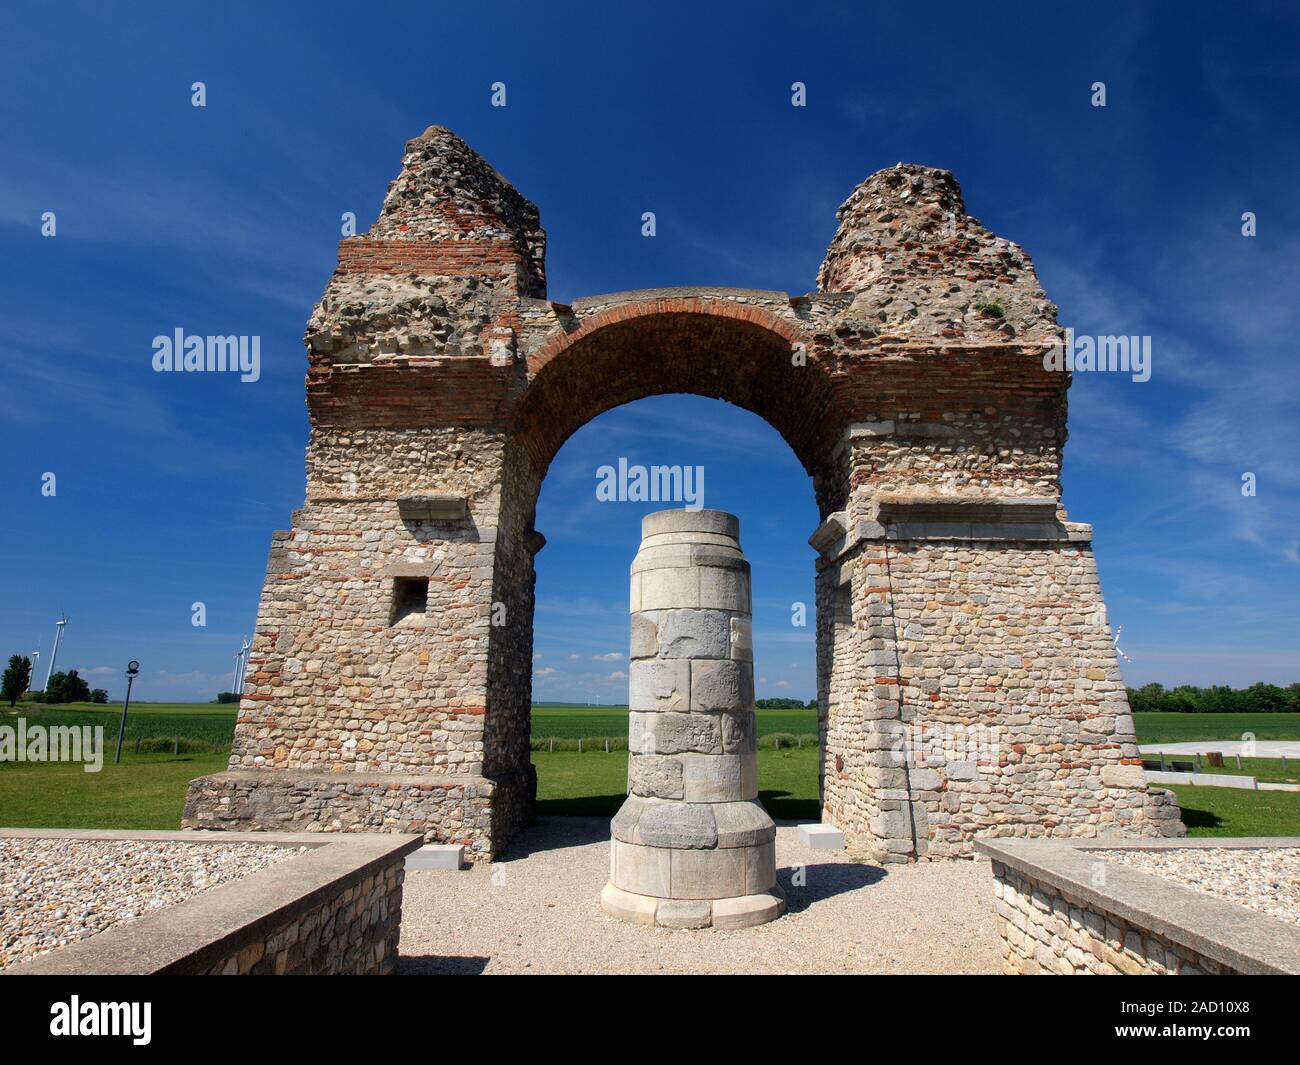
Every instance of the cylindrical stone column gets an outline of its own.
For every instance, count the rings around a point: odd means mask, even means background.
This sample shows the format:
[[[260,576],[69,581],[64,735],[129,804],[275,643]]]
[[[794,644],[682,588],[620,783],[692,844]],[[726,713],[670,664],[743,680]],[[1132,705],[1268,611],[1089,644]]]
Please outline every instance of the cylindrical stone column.
[[[644,517],[641,547],[631,566],[631,636],[628,797],[612,822],[610,880],[600,896],[605,912],[630,922],[680,928],[738,928],[771,921],[785,912],[785,900],[775,878],[775,825],[757,800],[757,769],[752,652],[750,570],[739,545],[739,521],[734,515],[712,510],[667,510]]]

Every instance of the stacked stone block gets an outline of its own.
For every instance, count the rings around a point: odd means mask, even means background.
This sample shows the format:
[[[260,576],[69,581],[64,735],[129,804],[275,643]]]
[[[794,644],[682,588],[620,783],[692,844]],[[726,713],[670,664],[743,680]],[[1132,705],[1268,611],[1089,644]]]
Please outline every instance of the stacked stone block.
[[[750,572],[739,546],[739,522],[733,515],[715,511],[669,510],[645,517],[642,543],[631,570],[631,639],[628,798],[612,822],[610,881],[601,895],[604,911],[627,921],[659,926],[737,928],[767,922],[784,913],[784,900],[775,876],[775,825],[757,801],[757,764],[753,693]]]

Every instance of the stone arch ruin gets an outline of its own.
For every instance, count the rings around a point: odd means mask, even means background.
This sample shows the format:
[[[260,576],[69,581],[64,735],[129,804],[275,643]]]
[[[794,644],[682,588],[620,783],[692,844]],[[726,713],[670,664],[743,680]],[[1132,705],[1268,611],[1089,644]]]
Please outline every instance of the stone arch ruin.
[[[273,540],[228,771],[192,782],[182,823],[191,828],[421,831],[432,842],[462,842],[471,861],[493,858],[531,817],[536,784],[529,753],[534,557],[545,542],[532,520],[547,465],[568,436],[602,411],[650,395],[683,391],[727,400],[761,415],[783,435],[810,475],[823,521],[809,540],[816,551],[817,663],[824,815],[862,855],[889,861],[971,854],[976,835],[1174,835],[1183,830],[1169,793],[1146,786],[1097,576],[1089,526],[1067,520],[1059,495],[1069,375],[1044,370],[1042,354],[1061,334],[1027,254],[966,215],[959,187],[949,172],[903,163],[867,178],[845,202],[814,292],[804,295],[710,287],[623,292],[561,304],[545,299],[545,239],[537,209],[452,132],[436,126],[406,145],[402,166],[369,233],[341,241],[338,265],[307,326],[309,434],[306,504]]]

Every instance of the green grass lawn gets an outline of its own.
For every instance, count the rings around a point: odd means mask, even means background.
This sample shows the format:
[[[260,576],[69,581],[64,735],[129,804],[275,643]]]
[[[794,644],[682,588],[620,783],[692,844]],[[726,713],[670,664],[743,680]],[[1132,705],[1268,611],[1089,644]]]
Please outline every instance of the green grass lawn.
[[[1171,789],[1177,795],[1189,836],[1196,837],[1244,836],[1300,836],[1300,793],[1189,786],[1175,786]]]
[[[100,774],[85,773],[80,765],[0,765],[0,824],[39,827],[177,828],[188,780],[225,769],[225,754],[133,754],[136,738],[179,738],[229,747],[236,713],[234,705],[133,703],[128,718],[126,753],[121,767],[107,762]],[[599,748],[582,753],[535,751],[532,756],[539,776],[539,813],[613,815],[625,796],[627,752],[605,753]],[[1300,793],[1252,792],[1202,787],[1176,787],[1193,836],[1300,834]],[[1179,715],[1158,713],[1134,715],[1141,744],[1201,739],[1238,739],[1248,731],[1260,739],[1300,738],[1300,714]],[[817,815],[818,748],[759,750],[759,797],[777,819],[815,819]],[[627,737],[627,708],[544,704],[533,707],[531,732],[535,738]],[[103,725],[110,760],[122,706],[81,703],[54,707],[37,704],[18,708],[28,722],[50,725]],[[761,710],[756,713],[759,736],[783,733],[805,736],[818,732],[815,710]],[[1300,780],[1300,766],[1290,761],[1285,774],[1278,759],[1243,759],[1243,771],[1266,781]],[[0,723],[12,723],[17,714],[2,712]],[[1224,769],[1205,772],[1237,772],[1233,758]]]
[[[538,813],[543,815],[588,816],[613,816],[626,797],[627,751],[616,751],[606,754],[599,750],[581,753],[565,751],[532,753],[538,775]],[[778,819],[817,819],[820,815],[818,795],[818,748],[763,750],[758,751],[759,797],[772,817]]]
[[[532,707],[531,734],[533,738],[570,738],[598,739],[603,737],[626,738],[628,729],[628,709],[624,707],[589,707],[549,704],[539,704]],[[760,736],[781,733],[816,736],[818,732],[817,712],[813,710],[757,710],[756,715],[757,731]]]
[[[80,763],[11,763],[0,766],[0,825],[9,826],[67,828],[178,829],[187,786],[192,778],[225,770],[227,759],[225,754],[181,755],[136,755],[126,752],[120,765],[113,765],[111,743],[101,772],[87,773]]]
[[[1249,732],[1257,739],[1300,739],[1300,714],[1292,713],[1189,714],[1167,713],[1135,713],[1133,716],[1139,743],[1147,744],[1181,742],[1201,740],[1240,740]]]

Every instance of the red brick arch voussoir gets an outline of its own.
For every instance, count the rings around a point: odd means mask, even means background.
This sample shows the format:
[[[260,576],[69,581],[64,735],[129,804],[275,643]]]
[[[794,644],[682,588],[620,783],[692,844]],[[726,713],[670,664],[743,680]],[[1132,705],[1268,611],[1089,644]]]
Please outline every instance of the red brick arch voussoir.
[[[604,327],[644,317],[678,314],[700,315],[737,320],[763,328],[780,336],[792,345],[803,343],[808,347],[811,361],[811,338],[793,323],[779,317],[763,307],[726,300],[702,297],[664,297],[615,305],[584,319],[575,331],[558,330],[528,358],[528,377],[530,382],[551,362],[579,342],[591,336]]]

